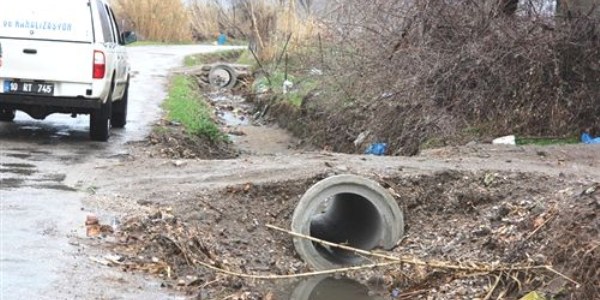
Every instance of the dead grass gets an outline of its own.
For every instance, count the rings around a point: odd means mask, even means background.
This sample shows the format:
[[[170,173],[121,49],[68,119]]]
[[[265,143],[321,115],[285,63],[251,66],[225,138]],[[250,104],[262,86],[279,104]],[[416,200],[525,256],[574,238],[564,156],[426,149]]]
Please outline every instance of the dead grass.
[[[190,21],[187,10],[181,0],[113,0],[115,12],[124,23],[123,29],[135,30],[141,39],[159,42],[188,42],[192,41],[192,33],[189,25]]]
[[[246,40],[259,58],[264,63],[275,60],[283,50],[283,46],[289,40],[287,51],[293,52],[306,45],[306,41],[310,40],[319,33],[320,27],[316,17],[310,14],[301,13],[301,9],[297,7],[296,1],[288,0],[284,1],[262,0],[255,1],[245,0],[237,1],[231,6],[221,5],[211,0],[194,0],[190,6],[194,36],[199,39],[205,39],[214,40],[219,33],[226,33],[230,38]]]

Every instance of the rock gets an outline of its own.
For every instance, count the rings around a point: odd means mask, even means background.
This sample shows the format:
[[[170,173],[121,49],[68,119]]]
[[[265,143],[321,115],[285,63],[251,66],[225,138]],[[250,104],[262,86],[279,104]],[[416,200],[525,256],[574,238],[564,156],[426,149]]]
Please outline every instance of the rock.
[[[474,236],[482,237],[488,235],[492,233],[492,231],[489,227],[485,226],[479,226],[481,227],[477,229],[472,232]]]
[[[176,160],[172,162],[174,166],[179,167],[183,166],[187,163],[185,161],[181,160]]]
[[[386,281],[384,277],[376,274],[374,275],[372,275],[367,281],[367,282],[370,286],[377,287],[384,287]]]
[[[85,225],[98,225],[99,223],[99,221],[96,215],[91,214],[87,216],[86,219]]]
[[[348,172],[349,170],[350,169],[346,166],[340,165],[342,166],[336,166],[335,169],[336,171],[341,172]]]
[[[356,147],[360,147],[364,142],[369,135],[370,135],[370,131],[367,130],[359,134],[357,138],[353,142]]]
[[[532,214],[538,215],[544,213],[546,211],[545,207],[541,204],[535,204],[530,210]]]

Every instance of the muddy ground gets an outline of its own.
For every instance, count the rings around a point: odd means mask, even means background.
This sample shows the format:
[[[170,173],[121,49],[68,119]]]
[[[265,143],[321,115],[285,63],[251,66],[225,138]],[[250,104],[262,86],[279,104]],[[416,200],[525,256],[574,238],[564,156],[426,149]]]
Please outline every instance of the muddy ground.
[[[600,154],[598,146],[582,145],[556,146],[505,146],[482,144],[429,150],[412,157],[383,157],[339,154],[317,149],[299,148],[302,143],[277,127],[252,119],[252,104],[240,97],[210,94],[225,132],[232,132],[232,143],[225,148],[196,147],[175,135],[169,143],[157,139],[152,134],[146,141],[129,144],[129,154],[114,159],[96,167],[98,172],[79,183],[94,182],[98,192],[86,200],[86,206],[103,208],[117,214],[116,232],[105,237],[106,264],[122,271],[154,275],[166,289],[177,291],[195,299],[515,299],[535,290],[554,299],[594,299],[600,292],[599,210]],[[475,268],[458,272],[443,268],[416,267],[408,264],[338,274],[319,290],[314,287],[319,279],[277,280],[244,279],[209,269],[206,265],[242,274],[281,275],[298,274],[312,270],[295,253],[290,235],[265,228],[269,224],[290,229],[291,216],[299,199],[310,186],[327,176],[344,173],[358,174],[376,180],[393,194],[405,215],[405,235],[390,254],[471,266],[478,263],[533,266],[552,265],[557,272],[537,269],[501,272],[483,272]],[[199,155],[197,149],[211,149],[215,155]],[[175,128],[178,124],[161,124]],[[104,217],[103,223],[113,222]]]

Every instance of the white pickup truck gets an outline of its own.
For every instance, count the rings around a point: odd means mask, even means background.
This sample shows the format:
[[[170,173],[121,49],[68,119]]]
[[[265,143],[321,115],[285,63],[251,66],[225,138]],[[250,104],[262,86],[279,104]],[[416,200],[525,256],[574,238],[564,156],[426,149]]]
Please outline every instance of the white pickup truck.
[[[0,121],[13,121],[16,110],[23,111],[36,119],[43,119],[53,113],[67,113],[75,117],[79,114],[90,114],[90,136],[92,140],[104,141],[108,139],[111,127],[122,128],[126,124],[129,75],[130,70],[125,45],[136,40],[135,34],[131,32],[120,32],[114,13],[105,0],[20,0],[16,1],[0,0]]]

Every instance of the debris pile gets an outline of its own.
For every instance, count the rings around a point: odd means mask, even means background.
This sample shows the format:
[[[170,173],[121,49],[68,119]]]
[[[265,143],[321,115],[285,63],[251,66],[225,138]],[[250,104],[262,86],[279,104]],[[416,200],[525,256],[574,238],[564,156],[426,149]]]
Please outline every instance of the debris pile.
[[[371,260],[381,267],[359,270],[343,269],[339,272],[368,286],[372,293],[394,299],[429,299],[520,298],[532,292],[556,299],[591,299],[600,292],[599,204],[595,187],[532,174],[503,173],[442,172],[434,174],[408,175],[390,178],[380,177],[374,178],[393,194],[406,213],[405,235],[396,248],[383,254],[377,250]],[[158,275],[167,286],[200,295],[206,299],[229,297],[235,299],[286,299],[286,287],[276,281],[266,279],[298,277],[311,270],[295,253],[290,234],[272,230],[267,224],[289,229],[293,209],[306,189],[321,178],[260,185],[248,183],[202,194],[181,203],[176,207],[125,220],[117,233],[119,241],[112,249],[119,259],[113,264],[129,271],[142,271]],[[401,258],[403,263],[382,259],[382,255]]]

